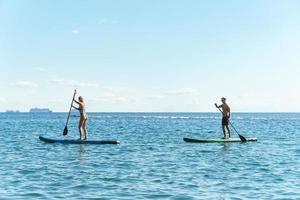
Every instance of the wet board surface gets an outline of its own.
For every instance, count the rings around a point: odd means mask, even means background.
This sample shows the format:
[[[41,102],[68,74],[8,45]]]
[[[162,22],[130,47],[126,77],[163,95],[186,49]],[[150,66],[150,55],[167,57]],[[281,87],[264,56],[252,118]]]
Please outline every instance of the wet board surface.
[[[206,143],[223,142],[241,142],[240,138],[229,138],[225,139],[217,138],[190,138],[186,137],[182,139],[186,142],[197,143]],[[257,141],[257,138],[246,138],[246,141],[249,142],[253,141]]]
[[[39,136],[39,139],[44,142],[49,143],[53,143],[70,144],[101,144],[120,144],[120,142],[116,140],[77,140],[61,139],[52,139],[41,136]]]

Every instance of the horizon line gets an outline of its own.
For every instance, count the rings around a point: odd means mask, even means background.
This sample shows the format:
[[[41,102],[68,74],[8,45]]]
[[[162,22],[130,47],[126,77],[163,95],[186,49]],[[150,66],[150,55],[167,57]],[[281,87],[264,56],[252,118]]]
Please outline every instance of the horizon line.
[[[86,113],[219,113],[221,112],[209,111],[91,111],[89,112]],[[300,111],[236,111],[234,112],[230,112],[233,113],[300,113]],[[55,113],[69,113],[66,111],[60,111],[42,112],[34,112],[26,111],[12,112],[0,111],[0,113],[8,113],[12,114],[25,113],[46,114]]]

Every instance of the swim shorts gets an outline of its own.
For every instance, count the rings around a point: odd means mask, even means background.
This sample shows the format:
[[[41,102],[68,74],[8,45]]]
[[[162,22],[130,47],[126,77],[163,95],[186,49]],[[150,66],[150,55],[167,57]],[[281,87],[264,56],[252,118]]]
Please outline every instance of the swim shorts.
[[[228,125],[229,122],[229,118],[226,116],[225,115],[222,119],[222,125]]]

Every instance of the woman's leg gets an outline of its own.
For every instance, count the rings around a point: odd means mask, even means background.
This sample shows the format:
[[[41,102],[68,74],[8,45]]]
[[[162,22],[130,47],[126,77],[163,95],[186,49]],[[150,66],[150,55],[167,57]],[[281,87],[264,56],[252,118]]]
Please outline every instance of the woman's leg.
[[[82,128],[84,120],[81,118],[80,119],[78,127],[80,136],[80,141],[82,138]]]
[[[87,118],[83,120],[82,129],[83,127],[84,133],[84,140],[87,140]]]

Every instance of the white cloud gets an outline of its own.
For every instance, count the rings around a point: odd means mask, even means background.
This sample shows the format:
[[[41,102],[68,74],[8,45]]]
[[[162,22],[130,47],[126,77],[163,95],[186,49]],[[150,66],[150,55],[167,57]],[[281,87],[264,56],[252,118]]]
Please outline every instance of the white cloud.
[[[95,101],[106,101],[114,104],[118,103],[127,102],[129,102],[133,100],[127,96],[130,96],[127,90],[127,92],[119,88],[115,88],[110,86],[104,86],[100,88],[103,90],[99,91],[98,92],[98,97],[92,100]]]
[[[101,93],[101,98],[112,101],[123,102],[128,100],[128,98],[124,96],[118,94],[106,92],[102,94]]]
[[[44,72],[48,71],[44,68],[40,67],[34,69],[40,72]]]
[[[109,21],[108,20],[104,18],[104,19],[99,20],[98,24],[100,25],[105,24]]]
[[[103,86],[102,89],[105,90],[111,91],[115,91],[115,89],[113,87],[109,86]]]
[[[113,98],[117,97],[117,95],[112,93],[104,93],[100,96],[103,98]]]
[[[50,80],[50,82],[56,84],[69,86],[76,87],[98,87],[99,85],[95,83],[86,82],[73,80],[57,79],[53,79],[55,80]]]
[[[166,97],[162,95],[151,95],[153,96],[149,96],[148,99],[153,100],[158,100],[163,99]]]
[[[117,103],[122,102],[127,102],[131,100],[126,97],[122,97],[120,96],[115,98],[114,97],[114,101]]]
[[[80,31],[81,30],[75,29],[71,31],[73,34],[78,34]]]
[[[71,86],[82,87],[98,87],[98,84],[94,83],[82,82],[77,82],[75,81],[70,83]]]
[[[115,88],[111,86],[104,86],[102,87],[101,87],[103,91],[116,94],[117,92],[117,94],[125,92],[128,92],[128,88]]]
[[[0,103],[3,104],[3,103],[7,103],[7,99],[3,98],[2,96],[0,99]]]
[[[33,88],[38,87],[38,84],[34,82],[30,81],[18,81],[14,83],[11,85],[21,87],[26,87]]]
[[[59,79],[54,79],[49,81],[52,83],[61,84],[62,84],[66,81],[65,80]]]
[[[101,102],[103,101],[111,103],[116,104],[128,102],[134,101],[133,100],[128,98],[128,97],[120,95],[118,95],[111,93],[105,93],[101,95],[101,96],[97,98],[89,99],[91,101],[97,102]]]
[[[196,90],[192,88],[179,88],[175,90],[168,91],[167,94],[172,95],[183,95],[192,94],[196,93]]]

